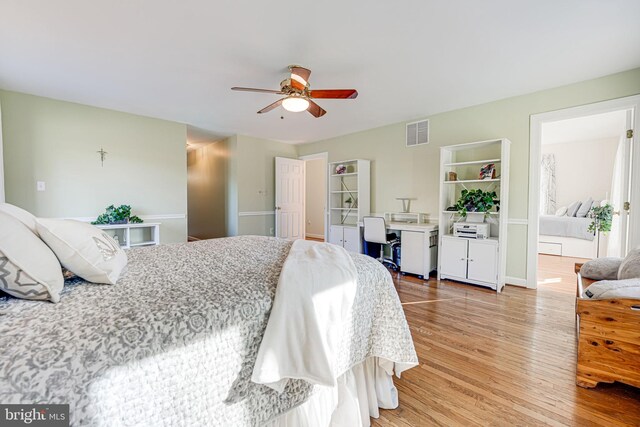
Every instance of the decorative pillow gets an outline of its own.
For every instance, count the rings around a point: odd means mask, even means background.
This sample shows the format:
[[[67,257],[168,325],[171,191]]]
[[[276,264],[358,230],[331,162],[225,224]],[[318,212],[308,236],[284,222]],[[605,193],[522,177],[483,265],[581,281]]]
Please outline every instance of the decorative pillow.
[[[579,209],[581,205],[581,201],[577,201],[568,206],[567,216],[571,217],[575,217],[577,212]]]
[[[593,204],[593,199],[590,197],[582,203],[580,207],[577,211],[575,216],[578,217],[586,217],[589,212],[590,211]]]
[[[51,250],[33,233],[24,224],[14,217],[4,212],[0,212],[0,289],[6,293],[18,298],[34,300],[49,300],[53,302],[58,302],[60,293],[63,288],[64,282],[60,264]]]
[[[127,256],[114,239],[98,228],[88,223],[72,220],[43,219],[39,218],[37,222],[37,229],[42,239],[54,252],[63,266],[77,275],[90,282],[106,284],[115,284],[127,262]]]
[[[568,208],[566,207],[561,207],[555,212],[555,216],[564,216],[567,214]]]
[[[13,205],[6,203],[0,203],[0,212],[3,212],[13,217],[28,227],[31,231],[37,235],[36,222],[36,217],[29,212],[23,209]]]
[[[629,252],[622,262],[619,268],[618,273],[618,279],[623,280],[625,279],[640,278],[640,249],[636,249]]]
[[[606,257],[602,258],[597,258],[584,263],[580,270],[581,275],[586,278],[594,280],[614,280],[618,279],[618,272],[623,259],[616,257]]]
[[[636,278],[637,279],[616,280],[608,281],[610,280],[600,281],[589,286],[583,293],[583,298],[596,299],[614,299],[619,298],[640,299],[640,279]]]

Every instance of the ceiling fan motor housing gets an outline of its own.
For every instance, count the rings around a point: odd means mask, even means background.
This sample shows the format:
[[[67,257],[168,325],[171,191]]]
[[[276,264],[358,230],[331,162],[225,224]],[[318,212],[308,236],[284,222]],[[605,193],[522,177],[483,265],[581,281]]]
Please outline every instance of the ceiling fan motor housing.
[[[296,94],[305,95],[308,90],[309,86],[307,83],[306,89],[302,91],[292,87],[290,78],[288,78],[283,80],[280,84],[281,91],[286,94]]]

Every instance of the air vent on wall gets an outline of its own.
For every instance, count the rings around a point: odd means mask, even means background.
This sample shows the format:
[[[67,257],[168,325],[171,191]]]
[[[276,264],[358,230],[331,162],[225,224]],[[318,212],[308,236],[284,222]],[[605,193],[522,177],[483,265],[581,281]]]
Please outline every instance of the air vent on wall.
[[[417,122],[407,123],[406,128],[406,146],[408,147],[420,145],[429,143],[429,120],[423,120]]]

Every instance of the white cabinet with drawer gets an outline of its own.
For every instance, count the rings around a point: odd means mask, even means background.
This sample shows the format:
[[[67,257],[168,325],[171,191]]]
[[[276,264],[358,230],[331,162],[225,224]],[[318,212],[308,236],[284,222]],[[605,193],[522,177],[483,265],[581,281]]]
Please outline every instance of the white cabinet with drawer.
[[[415,274],[421,277],[428,279],[430,272],[436,269],[437,257],[437,229],[433,226],[425,227],[424,231],[401,230],[401,256],[400,269],[402,273],[406,273]]]
[[[452,279],[489,287],[495,290],[497,287],[499,277],[498,270],[498,241],[495,239],[468,239],[450,236],[442,236],[440,267],[439,271],[441,279]]]

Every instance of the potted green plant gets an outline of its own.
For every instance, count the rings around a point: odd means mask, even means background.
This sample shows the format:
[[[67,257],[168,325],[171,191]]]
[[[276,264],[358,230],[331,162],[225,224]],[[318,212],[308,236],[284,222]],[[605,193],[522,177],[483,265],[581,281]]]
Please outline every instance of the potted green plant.
[[[488,212],[495,206],[500,205],[495,191],[484,191],[480,189],[473,189],[469,190],[463,189],[459,198],[456,203],[456,208],[461,216],[467,218],[467,222],[483,222]]]
[[[611,231],[613,212],[613,207],[608,202],[602,206],[593,206],[589,212],[589,217],[593,219],[588,228],[588,230],[596,235],[597,232],[597,257],[599,257],[600,241],[600,233],[606,234]]]
[[[114,224],[139,223],[144,222],[137,216],[131,216],[131,205],[121,205],[117,207],[111,205],[106,208],[105,213],[98,216],[96,220],[91,223],[95,225]]]

